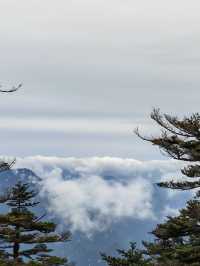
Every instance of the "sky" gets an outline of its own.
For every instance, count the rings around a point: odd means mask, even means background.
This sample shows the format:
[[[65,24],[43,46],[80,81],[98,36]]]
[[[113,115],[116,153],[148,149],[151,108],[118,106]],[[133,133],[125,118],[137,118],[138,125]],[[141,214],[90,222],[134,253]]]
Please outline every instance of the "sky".
[[[141,161],[132,159],[128,159],[109,157],[69,158],[37,156],[18,158],[14,170],[14,174],[6,173],[1,174],[1,189],[8,186],[8,183],[15,183],[18,179],[32,182],[33,186],[39,188],[40,213],[46,213],[46,218],[56,222],[59,230],[70,230],[72,234],[72,241],[65,244],[62,248],[58,245],[54,247],[57,255],[64,256],[68,256],[71,261],[75,261],[77,265],[86,266],[102,266],[106,265],[100,260],[100,251],[111,255],[118,248],[127,248],[130,241],[136,241],[138,246],[141,247],[141,240],[151,241],[153,237],[150,233],[157,223],[165,221],[167,216],[173,216],[179,213],[179,208],[183,207],[186,201],[192,197],[192,193],[159,189],[155,183],[161,181],[168,181],[173,177],[178,179],[182,177],[180,173],[180,167],[183,167],[183,163],[170,160],[155,160]]]
[[[156,213],[158,210],[154,204],[155,202],[156,182],[167,181],[174,175],[178,178],[180,178],[179,168],[183,166],[183,163],[167,160],[161,160],[143,161],[110,157],[68,158],[37,156],[32,157],[18,158],[15,168],[20,169],[25,168],[33,171],[40,179],[35,181],[41,186],[40,193],[42,197],[48,199],[48,210],[53,215],[59,217],[59,223],[64,224],[69,227],[72,232],[80,232],[85,234],[89,237],[97,232],[102,232],[111,228],[114,223],[122,221],[127,218],[139,220],[158,220],[163,214],[168,209],[168,213],[177,211],[177,207],[173,202],[181,192],[164,190],[163,197],[168,199],[159,214]],[[31,173],[30,178],[33,179]]]
[[[199,111],[200,85],[200,30],[199,1],[177,0],[83,0],[42,0],[0,0],[0,83],[6,90],[23,82],[23,87],[14,94],[0,94],[0,139],[1,155],[17,157],[16,168],[28,168],[41,177],[40,188],[40,195],[47,203],[45,207],[61,226],[69,228],[73,233],[73,240],[67,253],[82,266],[99,266],[99,251],[113,252],[116,248],[127,247],[129,241],[148,239],[153,226],[169,214],[176,215],[178,210],[191,195],[178,194],[158,189],[155,185],[157,181],[169,180],[173,176],[180,178],[180,165],[164,157],[157,148],[139,139],[132,131],[139,126],[145,135],[158,134],[158,129],[150,118],[150,113],[153,107],[159,107],[162,112],[183,116]]]
[[[2,0],[0,4],[0,15],[1,19],[0,30],[1,41],[0,46],[0,82],[5,89],[22,82],[24,88],[12,95],[1,95],[0,104],[1,154],[19,156],[31,156],[31,155],[88,157],[93,156],[111,156],[144,160],[161,158],[159,151],[138,139],[133,133],[134,128],[139,125],[148,133],[154,132],[154,124],[149,120],[149,115],[153,107],[160,107],[162,111],[174,114],[186,115],[191,112],[197,112],[199,105],[199,62],[200,58],[199,1],[173,0],[166,1],[154,0],[150,1],[144,0],[108,0],[87,0],[31,1]]]

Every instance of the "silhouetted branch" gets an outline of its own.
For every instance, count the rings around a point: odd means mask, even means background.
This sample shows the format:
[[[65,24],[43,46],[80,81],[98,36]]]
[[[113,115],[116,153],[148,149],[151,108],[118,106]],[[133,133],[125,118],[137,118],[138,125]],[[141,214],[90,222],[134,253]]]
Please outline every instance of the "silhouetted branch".
[[[20,83],[17,87],[13,86],[12,89],[8,90],[4,90],[0,89],[0,92],[5,93],[11,93],[16,91],[22,87],[22,83]],[[2,87],[1,85],[0,88]]]

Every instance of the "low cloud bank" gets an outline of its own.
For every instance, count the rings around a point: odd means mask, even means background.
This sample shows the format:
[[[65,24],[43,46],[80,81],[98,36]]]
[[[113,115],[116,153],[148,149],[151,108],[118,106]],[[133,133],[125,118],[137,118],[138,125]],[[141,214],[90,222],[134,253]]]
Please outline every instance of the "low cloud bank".
[[[43,179],[40,183],[41,189],[41,196],[47,198],[49,211],[65,224],[73,231],[79,231],[90,235],[96,231],[101,231],[107,229],[111,224],[126,218],[139,219],[143,220],[148,219],[154,219],[155,217],[153,202],[154,192],[154,182],[164,179],[171,174],[177,173],[180,168],[180,163],[171,160],[163,161],[153,161],[143,162],[132,159],[127,159],[106,157],[100,158],[96,157],[92,158],[65,158],[36,156],[34,157],[18,158],[15,168],[29,168]]]

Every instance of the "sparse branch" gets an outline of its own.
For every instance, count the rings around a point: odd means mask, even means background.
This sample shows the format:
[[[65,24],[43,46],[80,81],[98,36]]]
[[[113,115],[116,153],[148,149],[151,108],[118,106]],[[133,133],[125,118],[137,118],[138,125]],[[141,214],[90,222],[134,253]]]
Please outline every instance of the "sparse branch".
[[[189,178],[196,178],[200,177],[200,114],[195,113],[188,117],[184,117],[182,120],[177,117],[166,114],[161,114],[159,109],[153,109],[151,115],[151,119],[153,119],[161,129],[161,133],[157,137],[153,136],[149,137],[144,137],[139,131],[136,127],[135,134],[141,139],[150,142],[159,148],[161,152],[167,155],[171,158],[183,162],[192,163],[191,165],[186,168],[182,168],[182,174],[186,175]],[[174,189],[178,189],[187,190],[196,188],[200,188],[200,180],[194,180],[190,182],[177,182],[159,183],[160,186]],[[193,163],[197,164],[195,167]]]
[[[15,87],[14,85],[11,89],[8,90],[0,89],[0,92],[3,93],[9,93],[16,92],[18,90],[22,87],[22,83],[19,84],[19,85]],[[1,88],[2,88],[1,84],[0,87]]]

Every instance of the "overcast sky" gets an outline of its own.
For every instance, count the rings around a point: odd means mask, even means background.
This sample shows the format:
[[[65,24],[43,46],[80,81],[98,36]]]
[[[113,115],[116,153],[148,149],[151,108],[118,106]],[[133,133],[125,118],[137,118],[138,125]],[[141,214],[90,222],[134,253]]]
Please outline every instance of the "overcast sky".
[[[0,83],[7,88],[22,81],[24,86],[18,93],[11,95],[0,95],[0,105],[1,153],[7,155],[20,156],[41,154],[42,155],[71,156],[108,156],[131,157],[139,159],[160,158],[160,153],[148,144],[144,144],[133,135],[132,131],[136,125],[143,125],[147,132],[152,131],[152,123],[147,119],[153,106],[159,107],[165,112],[181,114],[186,114],[190,112],[199,111],[200,66],[200,18],[199,13],[200,5],[199,1],[173,0],[164,1],[160,0],[83,0],[71,0],[47,1],[31,0],[27,1],[3,0],[0,4],[0,61]]]

